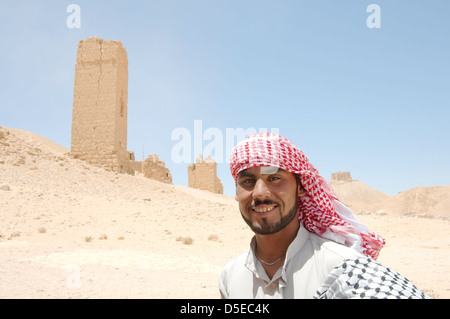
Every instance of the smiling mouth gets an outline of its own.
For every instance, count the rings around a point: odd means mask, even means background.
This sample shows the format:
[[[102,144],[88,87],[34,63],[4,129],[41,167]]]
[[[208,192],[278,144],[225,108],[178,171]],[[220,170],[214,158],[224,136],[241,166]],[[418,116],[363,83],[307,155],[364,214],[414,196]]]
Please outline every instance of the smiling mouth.
[[[262,207],[256,207],[258,208],[254,207],[252,209],[253,211],[259,213],[264,213],[269,212],[276,208],[278,206],[276,205],[265,205]]]

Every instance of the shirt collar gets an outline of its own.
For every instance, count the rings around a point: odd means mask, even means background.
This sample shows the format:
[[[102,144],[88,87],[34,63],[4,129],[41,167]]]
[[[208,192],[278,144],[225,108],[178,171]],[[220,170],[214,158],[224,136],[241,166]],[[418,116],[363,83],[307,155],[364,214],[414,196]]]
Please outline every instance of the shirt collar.
[[[282,269],[284,270],[287,266],[289,262],[303,247],[308,239],[309,233],[304,226],[300,222],[300,226],[296,236],[289,246],[286,253],[286,257]],[[255,253],[256,243],[256,238],[254,235],[250,243],[250,247],[245,264],[245,266],[257,276],[257,277],[268,280],[267,276],[264,269],[258,260]],[[283,276],[286,271],[282,271]]]

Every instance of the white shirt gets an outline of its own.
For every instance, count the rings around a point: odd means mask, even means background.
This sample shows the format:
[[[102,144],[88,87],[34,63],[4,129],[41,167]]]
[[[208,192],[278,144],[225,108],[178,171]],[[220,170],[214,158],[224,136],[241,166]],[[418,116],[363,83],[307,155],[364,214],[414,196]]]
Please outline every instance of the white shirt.
[[[289,246],[286,255],[284,264],[278,270],[271,280],[270,280],[255,254],[255,237],[253,237],[249,249],[225,264],[220,277],[219,288],[223,298],[243,299],[264,298],[312,298],[332,269],[340,264],[345,260],[364,257],[355,250],[321,237],[308,231],[301,225],[296,237]]]

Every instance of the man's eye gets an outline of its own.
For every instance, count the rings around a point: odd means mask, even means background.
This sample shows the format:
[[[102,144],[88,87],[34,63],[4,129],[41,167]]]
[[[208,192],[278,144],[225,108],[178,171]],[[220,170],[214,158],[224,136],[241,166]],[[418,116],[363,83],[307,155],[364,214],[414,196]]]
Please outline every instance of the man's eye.
[[[249,178],[247,179],[241,179],[243,180],[239,181],[239,184],[244,185],[250,185],[256,182],[255,181],[254,179]]]
[[[276,181],[280,180],[280,177],[276,176],[272,176],[274,177],[270,177],[269,180],[270,181]]]

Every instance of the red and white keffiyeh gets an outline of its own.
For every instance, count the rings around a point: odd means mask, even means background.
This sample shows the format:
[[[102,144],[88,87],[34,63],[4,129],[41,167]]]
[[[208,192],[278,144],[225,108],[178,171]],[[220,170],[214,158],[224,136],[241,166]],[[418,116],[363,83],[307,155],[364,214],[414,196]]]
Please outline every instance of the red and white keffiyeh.
[[[309,161],[302,151],[295,146],[292,142],[282,136],[271,133],[257,133],[242,141],[233,149],[230,160],[230,169],[235,182],[240,172],[251,167],[260,166],[269,166],[278,167],[300,176],[302,185],[308,194],[299,198],[299,218],[307,230],[325,238],[329,239],[355,249],[360,252],[374,259],[378,257],[379,252],[386,242],[381,236],[368,231],[367,227],[359,223],[351,210],[341,203],[329,185]]]

